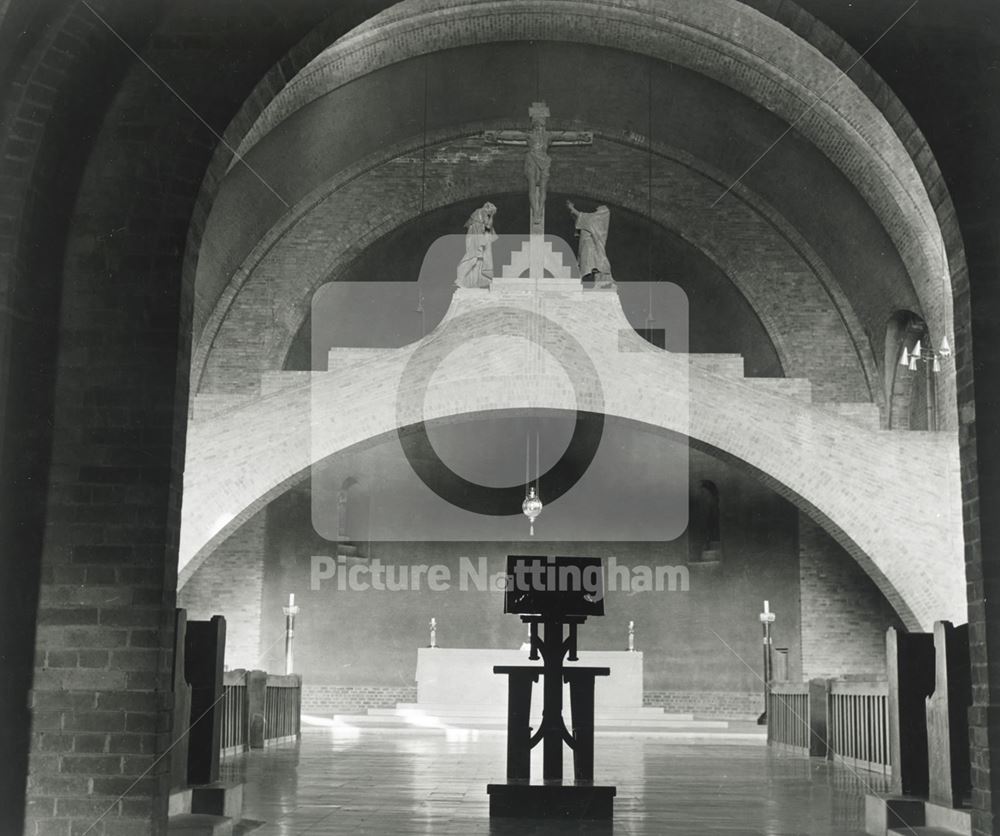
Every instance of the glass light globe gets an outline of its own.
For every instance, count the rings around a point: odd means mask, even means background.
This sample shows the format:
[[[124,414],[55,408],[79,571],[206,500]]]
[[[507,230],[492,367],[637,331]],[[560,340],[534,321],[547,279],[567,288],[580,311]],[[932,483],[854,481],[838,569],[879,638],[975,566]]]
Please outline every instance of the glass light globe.
[[[522,512],[528,518],[531,525],[530,532],[533,537],[534,532],[532,527],[535,520],[540,514],[543,508],[543,503],[537,495],[535,488],[529,488],[529,493],[522,504]]]

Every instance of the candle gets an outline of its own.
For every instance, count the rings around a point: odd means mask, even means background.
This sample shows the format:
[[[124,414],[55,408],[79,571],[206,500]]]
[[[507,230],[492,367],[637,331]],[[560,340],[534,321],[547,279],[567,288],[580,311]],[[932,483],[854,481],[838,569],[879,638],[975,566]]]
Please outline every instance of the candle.
[[[764,611],[765,613],[769,613],[769,601],[765,600],[764,603]]]
[[[294,593],[290,593],[289,595],[289,599],[288,606],[290,607],[294,606]]]

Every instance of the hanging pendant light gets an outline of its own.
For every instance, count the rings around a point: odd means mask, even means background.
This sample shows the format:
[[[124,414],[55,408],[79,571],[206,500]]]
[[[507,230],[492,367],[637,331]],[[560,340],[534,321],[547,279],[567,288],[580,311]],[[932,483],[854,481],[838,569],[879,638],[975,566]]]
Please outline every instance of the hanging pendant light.
[[[905,345],[904,345],[902,354],[900,359],[899,364],[903,366],[909,366],[909,354],[907,349]]]
[[[522,504],[522,513],[529,519],[530,527],[530,535],[534,537],[534,530],[533,525],[535,520],[540,514],[543,508],[543,504],[536,492],[535,487],[531,487],[527,496]]]
[[[539,450],[540,444],[539,433],[536,434],[535,486],[530,486],[530,435],[526,440],[526,463],[525,482],[528,487],[528,492],[522,504],[522,512],[529,519],[530,529],[530,535],[534,537],[534,530],[533,525],[535,520],[540,514],[544,506],[539,496],[538,485],[539,463]]]

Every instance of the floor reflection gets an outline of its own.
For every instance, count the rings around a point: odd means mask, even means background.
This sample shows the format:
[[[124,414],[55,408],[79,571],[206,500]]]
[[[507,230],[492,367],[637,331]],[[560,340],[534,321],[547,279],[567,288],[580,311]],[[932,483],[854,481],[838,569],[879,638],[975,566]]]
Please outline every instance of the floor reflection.
[[[265,821],[258,836],[328,836],[332,834],[424,834],[464,836],[519,836],[526,834],[605,836],[627,834],[654,836],[752,836],[860,836],[863,832],[863,800],[865,792],[886,792],[886,778],[841,766],[772,751],[758,745],[685,745],[635,737],[601,737],[598,741],[596,781],[618,785],[614,823],[510,819],[489,820],[485,784],[503,779],[505,747],[503,735],[483,735],[476,739],[457,740],[432,732],[346,734],[335,728],[314,727],[305,731],[301,741],[230,759],[223,764],[223,779],[245,781],[245,817]]]

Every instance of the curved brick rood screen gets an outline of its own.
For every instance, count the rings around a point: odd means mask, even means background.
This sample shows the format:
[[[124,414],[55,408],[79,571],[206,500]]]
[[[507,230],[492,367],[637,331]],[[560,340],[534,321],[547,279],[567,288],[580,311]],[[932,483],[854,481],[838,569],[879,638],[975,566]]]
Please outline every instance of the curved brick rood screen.
[[[636,834],[688,834],[710,825],[689,812],[710,805],[720,830],[851,835],[918,831],[990,835],[1000,828],[1000,575],[992,567],[1000,542],[999,240],[1000,25],[988,0],[879,0],[400,0],[10,0],[0,3],[0,726],[0,836],[156,836],[203,833],[491,832],[487,783],[559,770],[616,790],[615,826]],[[554,733],[558,688],[532,683],[529,627],[503,609],[508,556],[602,558],[604,615],[581,625],[566,735]],[[521,749],[541,727],[550,744],[540,772]]]
[[[337,452],[414,423],[481,411],[535,408],[595,410],[686,436],[752,467],[792,501],[817,516],[868,571],[914,629],[943,617],[965,621],[957,503],[942,504],[940,496],[958,497],[956,449],[951,434],[900,433],[864,427],[831,407],[810,404],[808,386],[792,389],[790,380],[743,379],[740,364],[658,351],[635,334],[623,314],[616,294],[585,295],[579,289],[544,293],[544,320],[525,326],[538,298],[519,289],[501,290],[499,279],[492,291],[457,291],[441,328],[416,347],[392,351],[330,353],[331,372],[303,377],[294,373],[285,389],[279,372],[269,378],[274,391],[254,402],[195,425],[189,439],[180,563],[182,580],[190,576],[213,546],[261,508],[290,481]],[[566,539],[671,539],[678,534],[649,523],[614,532],[611,514],[598,530],[579,530],[585,519],[575,519],[576,532],[565,532]],[[551,350],[547,368],[526,369],[524,348],[489,344],[488,335],[518,337],[533,328],[546,330],[541,348]],[[566,338],[577,343],[568,363],[588,361],[575,380],[568,380],[559,358]],[[900,531],[887,536],[882,518],[906,520]],[[913,557],[926,550],[936,557],[915,569]],[[460,535],[439,532],[437,539],[470,539],[467,527]],[[495,529],[494,539],[510,539],[510,532]],[[478,521],[479,532],[490,532],[489,520]],[[726,410],[726,403],[739,403],[738,411]],[[403,530],[394,539],[414,539]],[[446,357],[462,359],[438,365]]]

